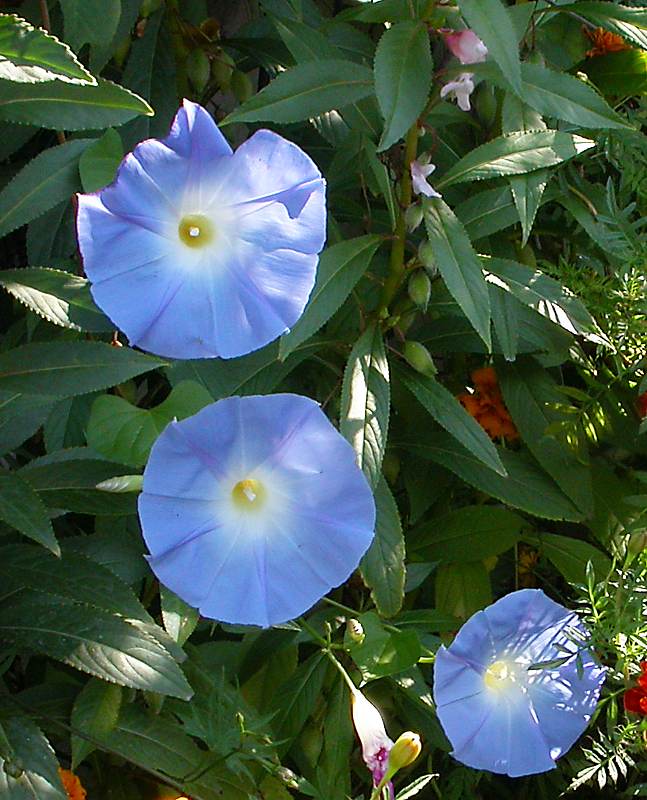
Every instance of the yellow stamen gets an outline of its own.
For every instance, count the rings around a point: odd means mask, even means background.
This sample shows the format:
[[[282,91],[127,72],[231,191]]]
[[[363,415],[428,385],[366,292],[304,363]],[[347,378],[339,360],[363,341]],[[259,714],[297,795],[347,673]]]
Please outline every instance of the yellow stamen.
[[[484,681],[487,688],[499,691],[509,689],[516,683],[517,677],[514,666],[509,662],[503,660],[499,660],[492,663],[485,672]]]
[[[178,228],[178,234],[181,241],[186,245],[193,248],[202,247],[211,243],[215,236],[215,232],[213,224],[209,218],[200,214],[191,214],[183,217],[180,221]]]
[[[249,510],[257,510],[263,505],[265,498],[265,488],[257,479],[249,478],[235,484],[232,491],[232,497],[235,503],[240,509]]]

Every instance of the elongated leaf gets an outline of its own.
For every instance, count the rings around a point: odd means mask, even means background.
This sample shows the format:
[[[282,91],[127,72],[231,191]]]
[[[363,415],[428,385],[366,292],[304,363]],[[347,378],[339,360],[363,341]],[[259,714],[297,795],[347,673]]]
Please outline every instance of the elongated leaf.
[[[517,38],[511,19],[501,0],[459,0],[458,5],[469,26],[481,39],[487,47],[489,56],[495,60],[515,91],[521,93],[521,77]]]
[[[385,123],[378,150],[385,150],[399,140],[416,121],[423,109],[428,95],[431,82],[432,64],[429,37],[426,26],[421,22],[410,21],[399,23],[387,29],[381,38],[376,51],[374,69],[376,94]]]
[[[375,489],[377,514],[375,538],[360,564],[360,571],[364,581],[371,591],[371,596],[380,614],[387,617],[394,616],[400,610],[404,597],[405,571],[405,545],[398,508],[391,492],[383,476]]]
[[[468,198],[454,208],[455,214],[464,227],[472,242],[518,223],[518,215],[512,194],[509,186],[501,185],[494,188],[478,192],[475,186],[473,191]]]
[[[402,383],[416,398],[438,423],[460,442],[480,461],[487,467],[500,475],[505,476],[506,472],[495,446],[483,429],[474,418],[470,416],[457,399],[441,384],[432,377],[423,375],[406,368],[399,367],[397,371],[398,377]]]
[[[357,616],[366,637],[361,641],[355,641],[346,634],[345,643],[353,660],[361,672],[362,680],[366,682],[403,672],[415,665],[420,657],[420,643],[416,631],[411,628],[403,631],[387,629],[373,610]]]
[[[28,344],[0,354],[0,390],[25,393],[50,395],[54,391],[57,397],[71,396],[86,393],[113,386],[137,375],[165,365],[165,361],[136,352],[128,348],[115,348],[102,342],[53,342]]]
[[[38,267],[13,270],[4,270],[0,272],[0,284],[13,296],[35,313],[53,324],[66,328],[94,332],[109,332],[114,330],[114,325],[95,304],[89,291],[89,282],[84,278],[59,270]]]
[[[326,249],[320,258],[315,285],[303,315],[290,332],[281,338],[279,356],[282,361],[301,344],[320,329],[340,307],[369,266],[372,258],[382,240],[376,235],[368,235],[340,242]]]
[[[581,514],[546,473],[542,471],[535,461],[527,454],[498,448],[499,454],[507,473],[507,477],[502,477],[485,467],[466,449],[446,432],[440,432],[425,436],[424,441],[406,441],[401,444],[415,454],[440,464],[455,473],[465,481],[491,496],[501,500],[511,506],[543,518],[577,521],[583,518]]]
[[[489,605],[492,601],[492,591],[489,575],[482,561],[463,561],[441,565],[436,574],[435,586],[436,604],[438,610],[462,620],[469,618],[475,612]]]
[[[87,42],[100,45],[109,43],[116,32],[121,12],[121,0],[60,0],[64,21],[64,37],[77,52]]]
[[[165,629],[172,639],[182,646],[193,632],[197,625],[200,617],[199,611],[186,603],[174,593],[165,587],[160,586],[160,601],[162,617]]]
[[[345,369],[342,389],[340,427],[342,433],[352,445],[357,455],[358,464],[363,471],[372,487],[376,486],[381,477],[381,466],[386,447],[390,409],[389,369],[380,327],[373,324],[357,341],[352,351]]]
[[[300,121],[334,109],[340,109],[373,93],[373,76],[370,69],[354,62],[337,59],[302,63],[280,74],[266,87],[226,117],[222,124],[237,122],[269,121],[286,123]]]
[[[113,181],[118,167],[124,155],[122,142],[119,133],[112,128],[108,128],[101,138],[88,147],[82,155],[79,164],[79,170],[84,192],[88,193],[96,191],[104,187]]]
[[[611,31],[623,37],[633,44],[640,48],[647,50],[647,14],[644,7],[634,8],[598,0],[578,0],[580,1],[562,6],[554,10],[564,13],[575,12],[599,26]]]
[[[512,547],[519,540],[521,531],[526,521],[518,515],[499,506],[480,506],[465,506],[431,520],[416,528],[411,534],[412,550],[426,560],[460,562],[469,554],[470,560],[481,560],[499,554]]]
[[[153,109],[141,98],[124,88],[100,78],[96,86],[72,84],[54,81],[34,85],[0,81],[0,119],[40,126],[48,129],[73,131],[104,128],[110,126],[119,126],[138,115],[153,115]]]
[[[16,529],[24,535],[42,545],[57,555],[60,554],[60,549],[44,504],[32,486],[15,473],[9,472],[0,472],[0,519],[12,528]]]
[[[53,749],[47,739],[34,721],[23,715],[12,714],[3,718],[0,722],[0,728],[6,745],[10,750],[13,760],[13,766],[24,769],[24,773],[16,779],[9,776],[9,764],[0,757],[0,796],[9,800],[67,800],[68,796],[61,781],[58,771],[59,765]]]
[[[506,361],[514,361],[518,353],[519,339],[519,304],[515,298],[497,286],[490,286],[490,299],[492,314],[492,319],[495,333]]]
[[[586,61],[586,73],[589,78],[603,94],[624,97],[647,94],[647,49],[643,50],[633,48],[617,52],[608,53],[603,56],[590,59]],[[647,39],[647,30],[643,34]]]
[[[87,441],[89,446],[109,459],[121,463],[136,466],[144,465],[154,442],[169,422],[174,419],[183,419],[194,414],[213,400],[201,384],[191,381],[185,381],[178,384],[164,402],[152,409],[142,409],[132,405],[122,398],[114,395],[102,395],[94,402],[87,426]]]
[[[5,604],[0,619],[0,638],[14,646],[42,653],[104,680],[126,686],[189,700],[193,692],[180,669],[168,652],[153,637],[121,618],[101,611],[95,608],[39,593],[24,591]]]
[[[472,150],[456,164],[439,180],[435,181],[435,186],[440,189],[453,184],[469,181],[482,180],[504,176],[519,175],[559,164],[576,156],[595,146],[595,142],[586,138],[553,130],[528,132],[519,131],[503,135]]]
[[[40,28],[35,28],[26,21],[16,15],[0,14],[0,79],[31,83],[62,78],[71,82],[95,84],[96,80],[77,59],[68,46]]]
[[[524,540],[538,547],[542,553],[546,556],[562,574],[567,581],[576,584],[583,584],[586,580],[586,566],[588,561],[592,562],[597,578],[601,580],[607,576],[611,568],[611,560],[597,548],[585,541],[555,534],[541,533],[537,535],[524,535]]]
[[[67,142],[42,152],[26,165],[0,193],[0,237],[36,218],[62,201],[70,200],[74,192],[80,189],[78,170],[78,162],[81,155],[92,140],[82,139]]]
[[[439,270],[448,289],[466,316],[489,350],[491,345],[489,296],[478,258],[474,250],[462,224],[443,200],[423,201],[425,221],[429,241],[432,246]]]
[[[25,395],[20,393],[0,391],[0,455],[16,448],[33,435],[46,420],[53,406],[57,402],[57,398],[40,395]]]
[[[561,416],[551,411],[551,407],[560,402],[560,394],[547,372],[527,360],[499,368],[500,383],[506,405],[524,441],[537,460],[584,515],[589,517],[593,511],[593,499],[590,470],[585,453],[574,453],[565,441],[550,434],[548,430],[552,424],[561,420]]]
[[[109,735],[115,727],[118,720],[122,697],[122,687],[93,678],[88,681],[75,700],[71,716],[71,725],[75,728],[96,739],[101,739]],[[72,769],[75,770],[82,761],[95,750],[95,746],[86,739],[72,734],[71,740],[72,750]]]
[[[524,63],[522,67],[522,87],[520,95],[524,102],[543,115],[566,121],[585,128],[616,129],[625,129],[631,127],[620,115],[616,113],[596,91],[584,82],[566,73],[557,72],[536,64]],[[507,77],[493,64],[488,63],[479,65],[478,73],[502,88],[509,88]]]
[[[286,682],[277,690],[272,707],[276,713],[272,720],[272,725],[278,741],[285,739],[286,743],[294,739],[302,729],[308,717],[314,708],[323,685],[328,663],[323,653],[318,652],[314,654],[299,666]]]

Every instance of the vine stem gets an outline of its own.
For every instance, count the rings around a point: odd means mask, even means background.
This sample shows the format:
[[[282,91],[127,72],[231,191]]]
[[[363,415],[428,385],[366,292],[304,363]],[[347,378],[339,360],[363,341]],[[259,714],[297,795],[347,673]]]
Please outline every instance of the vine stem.
[[[51,30],[51,20],[48,5],[48,0],[39,0],[39,4],[42,23],[42,27],[49,33]],[[66,138],[63,131],[57,131],[56,134],[59,144],[62,144],[66,142]]]
[[[378,315],[382,318],[388,314],[388,308],[401,284],[406,272],[404,263],[406,238],[405,212],[412,202],[412,182],[410,169],[411,163],[416,159],[418,140],[418,126],[417,121],[408,131],[405,142],[404,170],[401,179],[400,202],[400,208],[391,249],[389,273],[383,287]]]

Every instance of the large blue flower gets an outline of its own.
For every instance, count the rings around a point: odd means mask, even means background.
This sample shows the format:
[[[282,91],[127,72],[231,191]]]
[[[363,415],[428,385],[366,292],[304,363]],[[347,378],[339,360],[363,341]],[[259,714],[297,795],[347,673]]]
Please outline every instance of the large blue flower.
[[[233,152],[205,108],[185,100],[166,139],[142,141],[123,161],[113,184],[96,193],[78,196],[77,228],[80,250],[95,302],[128,337],[131,344],[154,353],[175,358],[236,357],[262,347],[290,328],[301,316],[314,283],[318,256],[326,239],[325,183],[316,165],[300,148],[270,131],[260,130]]]
[[[267,626],[283,622],[303,613],[332,588],[347,580],[373,539],[375,508],[371,489],[356,464],[354,452],[314,401],[291,393],[266,396],[232,397],[211,404],[189,419],[170,423],[154,444],[145,472],[139,514],[152,568],[161,582],[208,617],[226,622]]]
[[[605,671],[582,645],[588,636],[577,615],[548,598],[541,590],[524,589],[505,596],[484,610],[476,613],[463,625],[449,648],[441,647],[437,653],[434,670],[434,696],[441,724],[453,747],[454,758],[469,766],[515,777],[547,771],[555,767],[555,760],[568,750],[583,732],[596,706]]]

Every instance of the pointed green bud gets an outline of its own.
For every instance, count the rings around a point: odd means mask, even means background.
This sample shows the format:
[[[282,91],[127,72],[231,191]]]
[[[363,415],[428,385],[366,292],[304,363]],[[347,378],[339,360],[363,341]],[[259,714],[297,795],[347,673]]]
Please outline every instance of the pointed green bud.
[[[418,249],[418,257],[423,266],[429,270],[434,275],[437,271],[436,260],[432,245],[429,241],[425,240],[420,245]]]
[[[230,87],[232,75],[235,68],[235,63],[232,57],[222,49],[214,57],[211,67],[211,73],[214,80],[222,90],[227,91]]]
[[[428,276],[424,270],[416,270],[411,276],[408,282],[408,293],[411,300],[420,308],[424,311],[426,311],[431,295],[431,282]]]
[[[206,87],[209,80],[211,69],[211,65],[209,59],[203,49],[194,49],[188,55],[186,61],[186,70],[187,76],[192,86],[195,90],[197,94],[201,94]]]
[[[413,763],[419,757],[422,747],[420,737],[417,733],[408,731],[400,735],[394,744],[389,754],[387,769],[387,773],[394,774],[399,770]]]
[[[425,346],[419,342],[406,340],[403,350],[403,354],[406,361],[417,371],[425,375],[434,376],[437,371],[431,355]]]
[[[124,475],[106,479],[97,484],[95,488],[101,491],[116,493],[138,492],[142,491],[143,483],[143,475],[137,474],[131,475]]]
[[[412,204],[405,210],[405,224],[408,232],[412,232],[416,230],[422,222],[424,213],[421,204]]]
[[[230,87],[237,100],[242,104],[250,98],[254,93],[254,89],[251,81],[247,74],[237,69],[233,71],[231,76]]]

